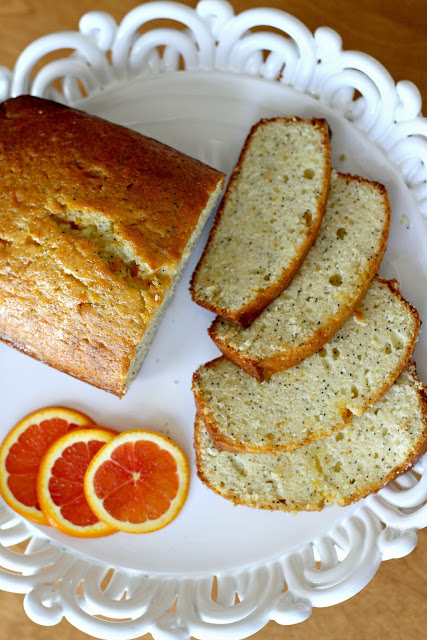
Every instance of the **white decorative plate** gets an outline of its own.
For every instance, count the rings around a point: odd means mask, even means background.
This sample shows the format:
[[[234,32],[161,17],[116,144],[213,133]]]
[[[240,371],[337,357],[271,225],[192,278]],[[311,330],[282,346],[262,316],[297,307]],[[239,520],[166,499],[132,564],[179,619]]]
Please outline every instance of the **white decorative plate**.
[[[3,436],[23,414],[45,405],[60,404],[82,409],[102,424],[121,429],[150,428],[172,435],[194,463],[190,495],[179,517],[166,529],[144,536],[118,534],[104,539],[78,540],[22,520],[2,504],[0,511],[0,588],[25,594],[25,612],[36,622],[51,626],[66,617],[74,626],[96,637],[130,639],[150,631],[155,638],[241,638],[251,635],[272,619],[284,625],[306,620],[313,607],[326,607],[351,597],[369,582],[383,559],[407,555],[417,544],[416,530],[427,525],[427,459],[393,485],[355,505],[293,516],[233,506],[207,489],[196,479],[192,443],[194,408],[189,384],[195,367],[217,354],[206,333],[212,315],[189,301],[188,280],[206,238],[206,232],[185,271],[175,297],[164,318],[143,367],[126,397],[121,400],[73,379],[1,345],[0,394]],[[80,20],[80,31],[51,34],[33,43],[22,53],[13,72],[0,68],[0,99],[28,92],[74,105],[157,138],[225,171],[231,170],[250,125],[261,117],[285,114],[327,117],[332,130],[333,164],[341,170],[362,174],[386,184],[392,205],[392,226],[382,274],[400,280],[403,293],[427,320],[427,242],[425,220],[427,213],[427,121],[420,116],[421,102],[417,88],[407,81],[396,84],[377,61],[359,52],[342,51],[339,35],[327,28],[319,28],[313,36],[302,23],[289,15],[274,9],[256,9],[234,16],[231,6],[222,0],[202,0],[194,10],[179,4],[158,1],[135,8],[118,27],[110,15],[100,12],[89,13]],[[140,27],[155,18],[169,18],[182,24],[184,29],[162,28],[140,31]],[[426,337],[422,333],[416,352],[420,377],[427,381]],[[43,56],[64,47],[74,51],[70,57],[47,63]],[[25,554],[13,546],[28,540]],[[274,33],[251,28],[274,25]]]

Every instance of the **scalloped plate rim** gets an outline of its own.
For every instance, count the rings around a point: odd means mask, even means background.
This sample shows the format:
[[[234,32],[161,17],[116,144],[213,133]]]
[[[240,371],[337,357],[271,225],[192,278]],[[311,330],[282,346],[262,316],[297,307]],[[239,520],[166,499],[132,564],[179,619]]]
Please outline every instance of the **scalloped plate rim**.
[[[373,496],[362,504],[355,505],[355,514],[353,511],[348,515],[350,520],[354,515],[357,516],[360,509],[361,514],[367,512],[373,513],[377,516],[375,512],[375,506],[377,498]],[[296,552],[294,548],[288,550],[279,558],[272,558],[268,565],[274,565],[278,563],[283,562],[290,554],[296,555]],[[104,563],[100,561],[96,560],[90,556],[89,557],[82,553],[82,560],[86,560],[90,565],[97,565],[112,566],[108,562]],[[106,90],[118,88],[121,84],[127,84],[126,80],[121,81],[116,79],[113,79],[108,83],[104,86]],[[28,530],[29,535],[36,540],[38,538],[37,533],[34,533],[35,527],[25,521],[23,521]],[[173,575],[153,572],[149,572],[151,577],[160,579],[172,577],[177,578]],[[144,80],[143,79],[155,78],[157,74],[139,74],[138,78],[131,78],[134,79]],[[253,569],[257,570],[261,568],[256,563],[252,563],[250,566],[241,568],[241,571],[249,570],[250,571]],[[330,532],[331,535],[333,535],[333,530],[341,527],[345,525],[346,516],[344,516],[337,525]],[[44,539],[47,540],[56,548],[60,549],[62,545],[57,542],[52,540],[48,536]],[[199,574],[192,574],[191,579],[196,581],[206,577],[206,573],[198,575]],[[102,90],[100,89],[98,93],[95,92],[88,95],[88,100],[96,98],[100,95],[102,95]],[[82,101],[77,100],[75,103],[70,103],[74,106],[80,106],[84,107],[86,100],[80,100]],[[408,529],[404,529],[404,533],[414,531],[418,528],[422,528],[420,527],[414,526]],[[213,6],[220,7],[221,3],[225,8],[225,3],[217,2],[212,2],[211,5]],[[307,93],[294,88],[296,87],[291,87],[285,84],[285,86],[299,93]],[[416,208],[422,217],[422,212],[419,206],[419,202],[417,198],[417,204]],[[228,574],[222,571],[217,574],[219,578],[227,575]],[[389,159],[398,172],[399,170],[398,166],[389,158]],[[13,514],[14,517],[9,518],[9,522],[16,520],[16,514]],[[78,622],[74,625],[79,628],[85,630]],[[130,569],[125,569],[125,571],[132,575],[133,571]],[[209,2],[203,2],[198,4],[208,6]],[[138,569],[135,573],[139,576],[142,572]],[[233,569],[230,574],[235,574],[237,569]],[[161,624],[164,624],[159,622],[159,627],[157,631],[161,630]],[[401,176],[403,180],[406,180],[402,172]],[[412,193],[412,188],[408,186],[408,190]],[[346,596],[342,599],[346,599],[352,596]],[[220,71],[223,73],[228,73],[221,69]],[[357,591],[364,587],[364,583]],[[313,544],[316,545],[316,540],[313,540]],[[8,546],[7,544],[2,546],[2,548]],[[374,573],[377,567],[373,567]],[[173,5],[173,3],[167,3],[165,4]],[[427,153],[427,142],[426,144],[426,155]],[[378,533],[377,542],[380,537]],[[238,637],[245,637],[242,635],[238,635]],[[255,628],[254,631],[249,631],[251,633],[257,630]],[[269,12],[269,9],[265,9],[265,11]],[[241,74],[246,76],[251,74]],[[365,132],[369,138],[369,133]],[[27,590],[31,593],[31,588]],[[425,465],[426,458],[424,458],[424,463]],[[22,537],[23,540],[29,538],[28,538]],[[328,605],[319,605],[322,606],[330,606]],[[2,532],[0,530],[0,538]],[[312,606],[320,606],[315,604]],[[243,632],[246,634],[247,630]],[[203,71],[207,71],[204,68]],[[184,70],[182,73],[186,73]],[[425,526],[423,523],[421,526]],[[167,72],[161,72],[164,73],[169,73]],[[380,496],[382,494],[377,494]],[[153,628],[153,633],[155,630]],[[376,550],[379,552],[379,549]],[[407,551],[410,552],[410,549]],[[298,589],[295,590],[298,592]],[[369,577],[368,583],[370,579]],[[9,510],[8,508],[5,509]],[[72,622],[75,623],[76,621]],[[0,580],[1,583],[1,577]]]

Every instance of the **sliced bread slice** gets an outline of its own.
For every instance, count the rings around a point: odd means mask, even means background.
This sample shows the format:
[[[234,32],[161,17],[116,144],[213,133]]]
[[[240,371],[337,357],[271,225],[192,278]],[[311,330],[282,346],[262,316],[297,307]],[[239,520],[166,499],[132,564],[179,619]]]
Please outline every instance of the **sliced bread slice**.
[[[235,503],[264,509],[288,511],[319,510],[330,504],[347,505],[377,491],[413,466],[427,448],[427,408],[425,392],[417,377],[414,364],[410,363],[408,367],[380,400],[360,418],[356,418],[340,433],[314,442],[291,453],[283,452],[274,455],[229,453],[218,451],[211,440],[201,417],[197,415],[195,429],[195,445],[198,475],[205,484],[217,493]]]
[[[295,365],[322,347],[336,332],[350,315],[364,294],[378,269],[386,246],[390,219],[390,207],[384,186],[357,177],[339,174],[333,171],[331,177],[330,188],[325,212],[316,242],[289,287],[246,329],[221,318],[217,318],[208,332],[223,353],[250,374],[261,380],[279,371]]]
[[[193,388],[197,406],[216,446],[221,450],[267,453],[294,449],[343,429],[352,415],[361,415],[382,396],[405,368],[414,348],[420,324],[418,313],[399,293],[395,282],[375,278],[365,297],[353,315],[322,350],[306,359],[297,366],[275,374],[269,381],[259,382],[224,357],[211,361],[197,370],[193,378]]]
[[[229,184],[213,225],[206,247],[192,278],[190,290],[195,302],[243,326],[248,326],[271,301],[289,284],[316,237],[325,206],[330,176],[330,153],[328,124],[323,120],[303,120],[295,117],[262,120],[252,128],[230,179]]]

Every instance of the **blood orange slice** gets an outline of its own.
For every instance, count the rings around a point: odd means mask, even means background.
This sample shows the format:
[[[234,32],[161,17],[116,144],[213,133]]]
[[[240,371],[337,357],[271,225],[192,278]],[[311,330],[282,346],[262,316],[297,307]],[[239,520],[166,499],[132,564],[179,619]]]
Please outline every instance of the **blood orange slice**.
[[[0,449],[0,492],[5,501],[16,511],[30,520],[40,524],[49,524],[40,508],[37,497],[37,476],[41,459],[53,442],[70,431],[95,424],[90,418],[81,412],[63,407],[48,407],[34,412],[26,416],[13,428],[4,441]]]
[[[189,480],[189,470],[187,461],[181,449],[168,438],[152,432],[136,430],[123,433],[107,444],[93,457],[85,476],[84,487],[87,500],[92,510],[100,519],[117,529],[132,533],[145,533],[157,530],[169,524],[178,514],[184,503],[188,492]]]
[[[83,485],[85,473],[92,458],[104,445],[118,434],[114,431],[98,427],[70,432],[55,442],[46,453],[41,462],[37,483],[37,491],[39,503],[49,523],[65,533],[79,537],[96,537],[108,535],[115,532],[114,528],[100,521],[90,508],[85,497]]]

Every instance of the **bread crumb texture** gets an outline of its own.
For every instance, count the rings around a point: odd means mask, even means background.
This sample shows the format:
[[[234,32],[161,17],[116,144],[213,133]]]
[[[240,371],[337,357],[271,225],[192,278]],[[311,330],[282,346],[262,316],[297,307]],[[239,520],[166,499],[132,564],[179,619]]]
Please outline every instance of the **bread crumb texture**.
[[[261,378],[294,365],[320,348],[343,324],[364,294],[379,266],[385,249],[389,230],[390,208],[385,188],[377,183],[332,171],[327,205],[316,242],[309,252],[299,271],[285,291],[270,304],[248,328],[244,329],[225,319],[217,318],[209,333],[219,347],[243,367],[248,363],[248,373],[256,366]],[[239,248],[239,241],[235,235],[235,246]]]
[[[252,128],[230,181],[218,213],[205,250],[194,275],[191,289],[195,301],[227,317],[238,318],[247,306],[262,298],[268,299],[270,290],[282,281],[284,286],[293,275],[315,238],[325,206],[330,172],[330,155],[327,123],[323,120],[301,120],[297,118],[277,118],[270,120],[263,120]],[[258,302],[264,306],[269,303]]]
[[[53,102],[28,96],[23,96],[0,104],[0,337],[21,350],[63,371],[119,395],[124,393],[127,377],[141,342],[171,286],[200,217],[213,203],[210,198],[222,181],[222,174],[177,151],[132,131]]]
[[[196,418],[195,441],[198,475],[214,491],[237,504],[284,511],[318,510],[327,505],[336,504],[344,506],[378,490],[414,464],[425,451],[427,446],[427,410],[424,390],[417,377],[412,362],[383,397],[361,417],[355,418],[340,432],[290,452],[281,452],[276,455],[268,454],[248,454],[221,452],[216,449],[200,416]]]
[[[193,388],[198,407],[216,445],[227,450],[248,452],[290,450],[343,429],[352,415],[362,415],[393,383],[407,364],[414,348],[420,324],[418,314],[400,295],[394,283],[376,277],[357,310],[330,341],[318,352],[302,361],[299,365],[273,375],[269,380],[260,382],[223,357],[201,366],[194,375]]]

